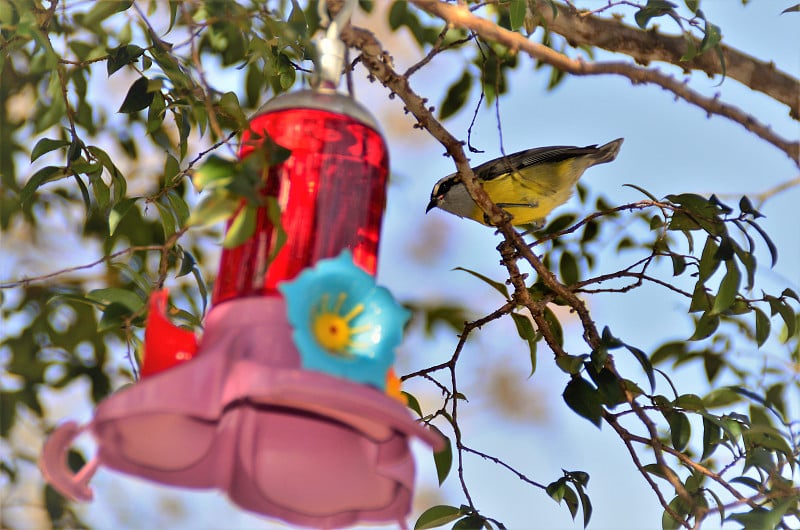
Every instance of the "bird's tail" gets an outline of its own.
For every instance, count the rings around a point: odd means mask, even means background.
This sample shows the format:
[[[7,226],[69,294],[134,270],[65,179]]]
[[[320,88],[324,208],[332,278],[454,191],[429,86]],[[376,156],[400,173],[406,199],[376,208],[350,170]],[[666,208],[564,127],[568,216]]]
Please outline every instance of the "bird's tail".
[[[606,163],[613,161],[616,157],[625,138],[619,138],[597,148],[596,152],[591,157],[592,161],[590,165],[594,165]]]

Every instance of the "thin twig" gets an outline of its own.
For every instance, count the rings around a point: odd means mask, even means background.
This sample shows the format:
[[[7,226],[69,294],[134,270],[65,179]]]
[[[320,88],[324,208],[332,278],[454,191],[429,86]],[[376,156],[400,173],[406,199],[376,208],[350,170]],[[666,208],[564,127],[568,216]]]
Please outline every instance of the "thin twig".
[[[9,282],[0,283],[0,289],[7,289],[44,281],[59,276],[83,270],[89,269],[106,262],[114,260],[116,258],[141,251],[163,251],[164,245],[146,245],[144,246],[135,246],[124,249],[105,256],[87,264],[67,268],[37,276]]]

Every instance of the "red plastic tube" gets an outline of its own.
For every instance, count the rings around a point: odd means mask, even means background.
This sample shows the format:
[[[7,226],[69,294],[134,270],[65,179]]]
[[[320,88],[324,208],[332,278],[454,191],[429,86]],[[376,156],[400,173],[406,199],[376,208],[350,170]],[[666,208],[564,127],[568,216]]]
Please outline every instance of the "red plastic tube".
[[[270,169],[264,192],[276,198],[281,210],[281,225],[288,239],[270,264],[268,259],[276,242],[277,232],[268,218],[265,207],[259,209],[254,236],[240,246],[223,251],[212,302],[216,303],[243,296],[275,294],[277,282],[292,279],[303,269],[322,259],[337,256],[345,247],[352,250],[355,263],[371,274],[375,274],[382,216],[385,206],[386,182],[388,171],[388,151],[380,133],[361,121],[346,114],[311,108],[292,108],[266,112],[253,118],[243,136],[240,157],[247,157],[259,146],[252,138],[262,138],[265,133],[277,144],[291,150],[290,158]]]

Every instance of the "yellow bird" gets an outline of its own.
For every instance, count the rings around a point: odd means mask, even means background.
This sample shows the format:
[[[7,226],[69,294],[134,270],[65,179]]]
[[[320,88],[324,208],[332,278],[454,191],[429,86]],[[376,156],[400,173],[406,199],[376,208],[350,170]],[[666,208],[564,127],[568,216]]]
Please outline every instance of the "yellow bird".
[[[546,216],[556,207],[566,202],[571,195],[576,184],[586,169],[594,165],[610,162],[616,158],[624,139],[620,138],[599,147],[595,145],[583,147],[558,146],[534,148],[489,161],[472,169],[491,201],[510,214],[514,225],[543,224]],[[460,217],[466,217],[488,226],[486,216],[470,196],[458,173],[454,173],[441,179],[434,185],[426,212],[437,207]]]

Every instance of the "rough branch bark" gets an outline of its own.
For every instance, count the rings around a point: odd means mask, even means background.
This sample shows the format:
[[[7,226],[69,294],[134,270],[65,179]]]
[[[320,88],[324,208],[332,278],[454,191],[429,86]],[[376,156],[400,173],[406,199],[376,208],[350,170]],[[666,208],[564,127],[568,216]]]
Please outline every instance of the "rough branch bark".
[[[512,50],[522,51],[537,60],[574,75],[593,75],[614,74],[626,77],[634,83],[648,83],[657,85],[711,114],[723,116],[740,124],[745,128],[781,150],[800,167],[800,142],[792,142],[778,135],[767,125],[732,105],[720,101],[717,96],[707,97],[689,88],[686,83],[652,68],[644,68],[628,62],[595,62],[589,63],[569,57],[543,45],[529,40],[521,34],[504,29],[493,22],[475,15],[467,7],[445,3],[437,0],[412,0],[413,3],[430,14],[455,26],[467,28],[487,40],[500,43]]]
[[[540,0],[536,3],[538,12],[548,30],[564,37],[572,46],[587,45],[631,56],[638,64],[647,65],[653,62],[666,62],[678,66],[686,71],[695,70],[704,72],[711,77],[722,74],[722,66],[716,53],[710,51],[695,57],[689,61],[680,60],[687,53],[687,43],[683,37],[663,34],[653,30],[647,31],[625,24],[618,20],[582,13],[570,6],[557,3],[558,13],[556,17],[547,2]],[[788,106],[791,118],[800,119],[800,81],[788,74],[777,69],[774,63],[763,61],[723,44],[721,48],[725,63],[725,75]]]

